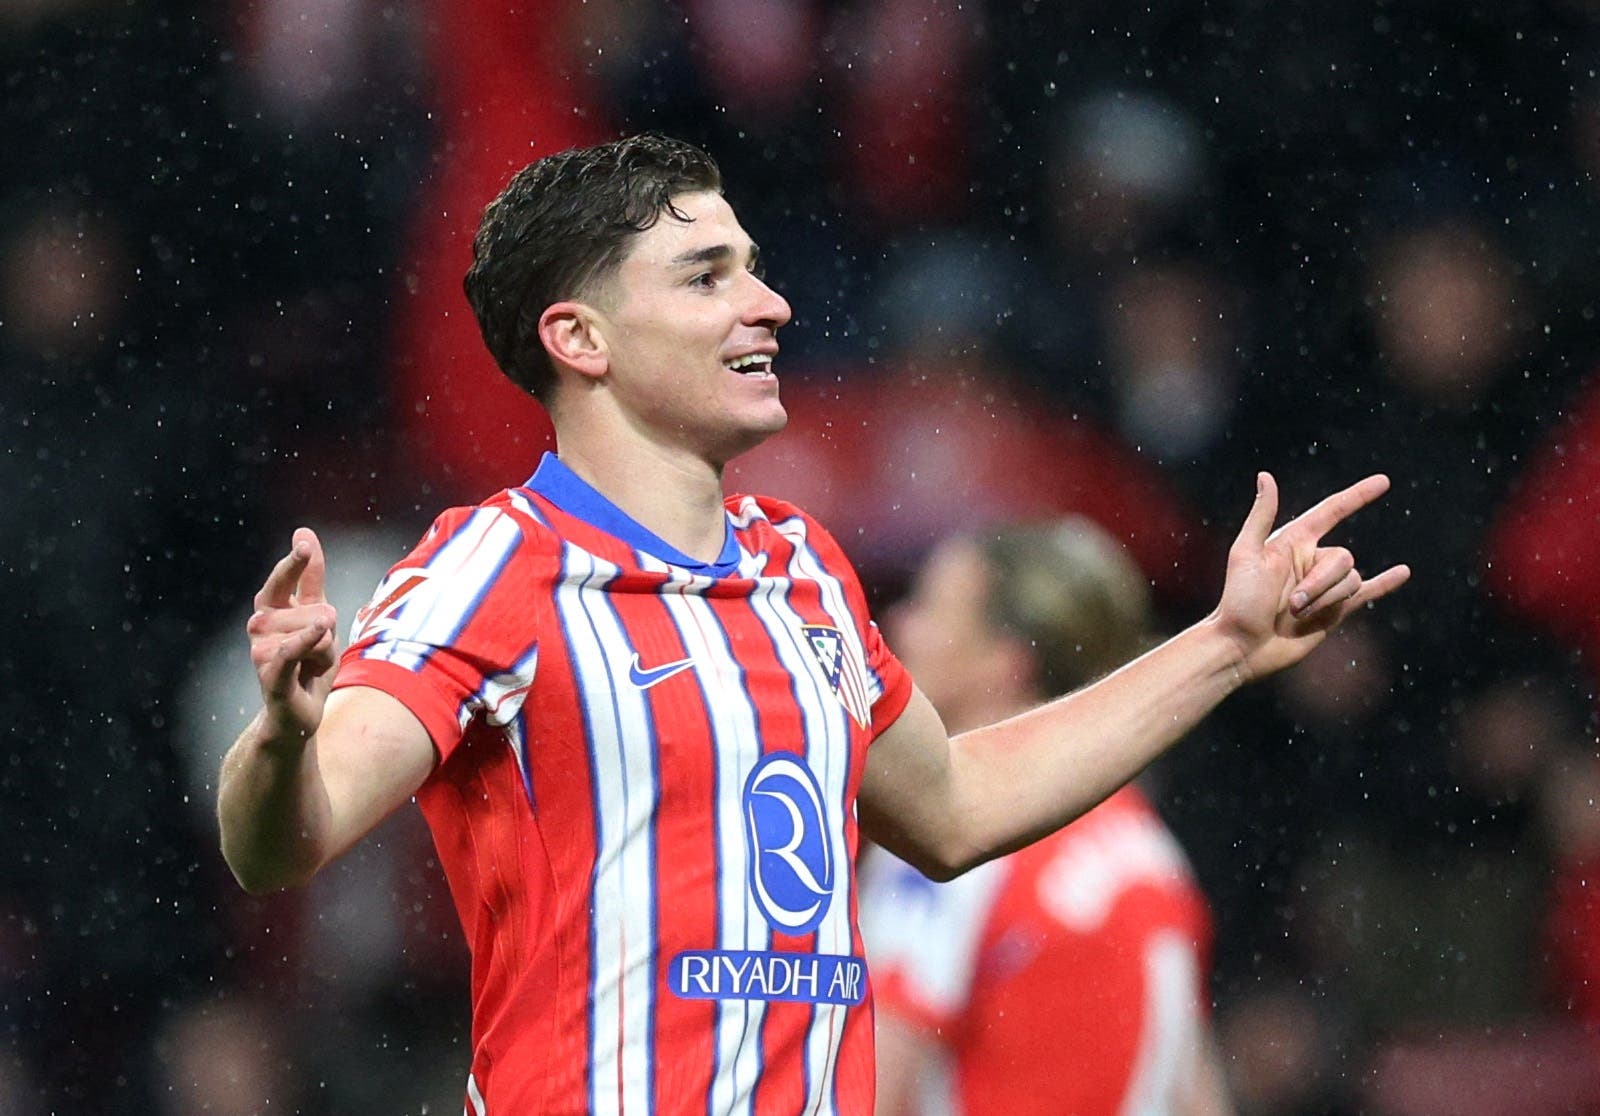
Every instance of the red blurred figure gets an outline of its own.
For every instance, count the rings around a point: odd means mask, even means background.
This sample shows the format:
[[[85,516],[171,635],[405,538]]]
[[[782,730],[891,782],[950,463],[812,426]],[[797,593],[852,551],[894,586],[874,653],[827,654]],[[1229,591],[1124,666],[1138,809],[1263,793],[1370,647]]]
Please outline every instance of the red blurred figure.
[[[553,439],[546,412],[501,375],[484,346],[460,285],[482,208],[514,171],[539,156],[605,139],[608,128],[594,102],[575,45],[586,6],[569,0],[537,0],[510,6],[489,0],[433,4],[427,41],[432,44],[437,127],[432,175],[418,205],[396,303],[393,352],[395,418],[401,432],[397,466],[439,496],[475,500],[503,485],[507,473],[528,472]]]

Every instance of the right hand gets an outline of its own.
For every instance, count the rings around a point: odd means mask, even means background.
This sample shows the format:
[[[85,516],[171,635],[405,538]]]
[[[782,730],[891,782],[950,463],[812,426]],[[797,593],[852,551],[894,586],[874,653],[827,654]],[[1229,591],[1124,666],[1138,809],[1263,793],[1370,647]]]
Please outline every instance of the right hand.
[[[254,600],[255,611],[246,626],[264,704],[261,727],[269,740],[302,743],[313,735],[320,724],[337,669],[337,613],[324,597],[326,565],[320,542],[312,530],[302,527],[294,532],[291,551],[275,565]]]
[[[1391,485],[1386,475],[1373,475],[1329,496],[1293,520],[1273,530],[1279,504],[1276,482],[1269,473],[1260,473],[1256,500],[1231,549],[1222,599],[1213,617],[1241,650],[1239,667],[1245,680],[1259,678],[1300,661],[1353,612],[1401,587],[1411,575],[1408,565],[1396,565],[1371,578],[1363,578],[1355,567],[1354,556],[1345,548],[1323,546],[1323,537],[1354,513],[1383,495]]]

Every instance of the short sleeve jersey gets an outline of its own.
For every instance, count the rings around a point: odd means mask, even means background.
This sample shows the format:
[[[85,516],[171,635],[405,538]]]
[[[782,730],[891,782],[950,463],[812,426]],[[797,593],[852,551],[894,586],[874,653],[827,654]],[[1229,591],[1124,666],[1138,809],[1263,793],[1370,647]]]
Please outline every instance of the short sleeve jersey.
[[[729,498],[727,543],[715,563],[698,562],[667,546],[549,454],[527,485],[442,515],[358,614],[336,685],[377,687],[402,701],[428,730],[441,759],[419,793],[472,954],[472,1060],[466,1109],[476,1116],[528,1116],[535,1113],[870,1113],[873,1075],[871,1009],[855,910],[856,795],[870,741],[904,710],[912,684],[870,620],[860,583],[836,542],[795,507],[760,497]]]
[[[1209,1001],[1205,988],[1211,937],[1210,916],[1176,841],[1135,787],[1128,787],[1062,831],[946,884],[936,884],[881,850],[872,850],[862,874],[862,919],[878,1008],[932,1037],[940,1056],[930,1108],[960,1113],[1057,1114],[1084,1116],[1171,1112],[1181,1069],[1194,1054]]]

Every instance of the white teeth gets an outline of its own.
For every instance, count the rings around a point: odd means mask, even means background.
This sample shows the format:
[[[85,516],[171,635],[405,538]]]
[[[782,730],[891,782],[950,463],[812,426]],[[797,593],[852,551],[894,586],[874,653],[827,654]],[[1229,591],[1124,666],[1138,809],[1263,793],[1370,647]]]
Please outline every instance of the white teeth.
[[[769,366],[772,358],[767,354],[750,354],[725,362],[726,367],[732,370],[739,371],[757,365],[762,366],[762,370]]]

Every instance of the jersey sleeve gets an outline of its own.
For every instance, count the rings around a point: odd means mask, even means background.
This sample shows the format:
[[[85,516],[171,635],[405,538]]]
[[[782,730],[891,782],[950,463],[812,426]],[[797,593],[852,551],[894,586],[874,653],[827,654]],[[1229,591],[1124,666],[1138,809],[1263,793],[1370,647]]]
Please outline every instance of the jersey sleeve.
[[[908,705],[913,689],[913,684],[910,674],[888,647],[876,622],[868,618],[864,632],[864,639],[868,670],[878,687],[878,696],[873,706],[872,722],[874,735],[880,734],[893,724]]]
[[[871,712],[871,725],[874,738],[893,724],[907,706],[914,689],[910,674],[888,646],[877,623],[872,619],[865,593],[853,564],[835,538],[814,519],[783,501],[769,500],[768,517],[775,519],[794,516],[804,519],[808,543],[815,549],[825,566],[838,577],[860,636],[866,679],[866,693]]]
[[[423,723],[442,759],[449,758],[473,718],[481,716],[491,724],[505,724],[516,716],[533,683],[537,665],[541,605],[555,565],[553,548],[542,544],[520,517],[500,508],[469,508],[444,512],[414,551],[390,570],[368,603],[356,615],[334,687],[371,686],[398,698]]]
[[[987,863],[948,883],[936,883],[879,847],[862,864],[860,918],[875,1003],[885,1010],[931,1032],[937,1030],[948,1034],[967,1008],[995,898],[1009,871],[1004,859]]]

